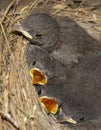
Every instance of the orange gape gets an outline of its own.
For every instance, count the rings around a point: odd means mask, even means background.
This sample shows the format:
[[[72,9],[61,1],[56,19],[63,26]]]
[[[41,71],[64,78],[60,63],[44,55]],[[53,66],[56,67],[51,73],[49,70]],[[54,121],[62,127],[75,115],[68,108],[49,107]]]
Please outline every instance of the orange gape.
[[[32,68],[30,71],[30,74],[32,78],[32,84],[36,84],[45,85],[47,83],[47,79],[46,75],[43,74],[40,70],[36,68]]]
[[[56,114],[56,113],[58,110],[58,105],[55,99],[44,96],[42,97],[40,97],[39,100],[42,105],[46,110],[49,114],[50,113]]]

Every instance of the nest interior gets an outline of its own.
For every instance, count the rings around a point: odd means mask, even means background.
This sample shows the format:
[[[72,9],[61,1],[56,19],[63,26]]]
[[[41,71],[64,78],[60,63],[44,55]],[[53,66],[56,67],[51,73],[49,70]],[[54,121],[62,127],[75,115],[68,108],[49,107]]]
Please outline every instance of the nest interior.
[[[16,0],[14,0],[9,3],[5,9],[1,10],[0,17],[0,66],[1,70],[0,83],[0,130],[16,130],[14,129],[23,130],[66,130],[71,130],[65,126],[58,123],[57,123],[56,119],[51,116],[53,115],[47,115],[46,113],[40,105],[37,99],[37,95],[33,86],[32,86],[26,59],[26,51],[28,43],[27,40],[24,39],[22,35],[14,33],[10,33],[10,28],[11,26],[20,22],[34,11],[46,12],[46,11],[55,16],[67,16],[74,20],[81,26],[86,29],[89,34],[91,31],[88,30],[93,30],[91,35],[98,40],[101,40],[101,27],[99,3],[100,1],[93,3],[89,5],[89,0],[78,0],[78,2],[74,0],[75,1],[63,0],[31,0],[30,2],[26,1]]]

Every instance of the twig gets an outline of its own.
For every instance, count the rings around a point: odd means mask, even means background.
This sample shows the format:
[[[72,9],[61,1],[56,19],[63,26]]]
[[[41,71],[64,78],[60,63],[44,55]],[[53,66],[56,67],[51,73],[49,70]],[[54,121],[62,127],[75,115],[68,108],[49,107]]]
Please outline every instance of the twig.
[[[7,43],[8,43],[7,37],[3,26],[1,22],[1,26],[0,24],[2,31],[2,32]]]
[[[11,124],[13,125],[11,126],[13,126],[18,130],[24,130],[21,128],[20,127],[16,121],[14,121],[8,113],[4,114],[5,113],[0,113],[2,119],[5,120]]]
[[[29,11],[33,8],[35,8],[41,1],[42,0],[37,0],[33,2],[29,9]]]
[[[14,4],[16,1],[17,0],[13,0],[8,6],[0,20],[0,26],[2,24],[6,17],[6,16],[11,8]]]
[[[7,37],[3,26],[1,22],[1,26],[2,32],[6,41],[7,45],[8,48],[10,53],[11,53],[10,46],[9,48],[9,43]]]

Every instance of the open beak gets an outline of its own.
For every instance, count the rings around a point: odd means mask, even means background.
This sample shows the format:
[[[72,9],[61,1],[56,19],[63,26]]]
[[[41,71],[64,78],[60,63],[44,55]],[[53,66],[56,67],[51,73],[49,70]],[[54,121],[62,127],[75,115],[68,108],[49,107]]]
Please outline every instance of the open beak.
[[[10,28],[10,32],[15,32],[16,31],[21,33],[27,38],[31,40],[34,38],[22,27],[19,23],[19,25],[15,25]]]
[[[35,85],[35,84],[44,85],[47,83],[47,76],[42,72],[40,72],[42,71],[37,68],[33,68],[30,70],[30,74],[32,78],[32,84]]]
[[[57,101],[53,98],[52,98],[45,96],[41,96],[43,97],[39,97],[39,101],[41,104],[45,109],[48,113],[56,114],[58,110],[58,106]]]

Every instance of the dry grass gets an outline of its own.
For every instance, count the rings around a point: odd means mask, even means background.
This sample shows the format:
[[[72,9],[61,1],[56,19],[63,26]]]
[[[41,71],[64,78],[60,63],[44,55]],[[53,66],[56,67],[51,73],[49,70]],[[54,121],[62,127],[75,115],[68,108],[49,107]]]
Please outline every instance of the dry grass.
[[[1,30],[0,34],[0,53],[1,51],[0,58],[0,67],[2,71],[0,73],[1,73],[0,82],[0,116],[0,130],[16,130],[14,129],[23,130],[54,130],[67,129],[65,128],[61,128],[59,124],[56,123],[56,120],[51,117],[48,116],[40,106],[37,100],[37,96],[33,87],[31,83],[31,79],[30,79],[28,67],[26,61],[26,56],[25,56],[27,45],[27,41],[22,39],[24,38],[15,34],[10,34],[9,31],[11,26],[21,21],[22,20],[34,10],[38,6],[42,6],[46,7],[46,5],[50,5],[50,12],[54,15],[62,16],[66,16],[70,17],[76,21],[90,22],[94,23],[94,26],[99,34],[100,30],[101,31],[100,19],[100,15],[96,13],[97,12],[92,13],[92,7],[87,8],[89,7],[82,8],[80,4],[80,6],[76,8],[71,8],[68,4],[67,5],[65,0],[58,1],[50,0],[36,0],[32,2],[31,6],[25,6],[21,7],[17,5],[17,1],[13,0],[2,15],[0,19],[0,26]]]

